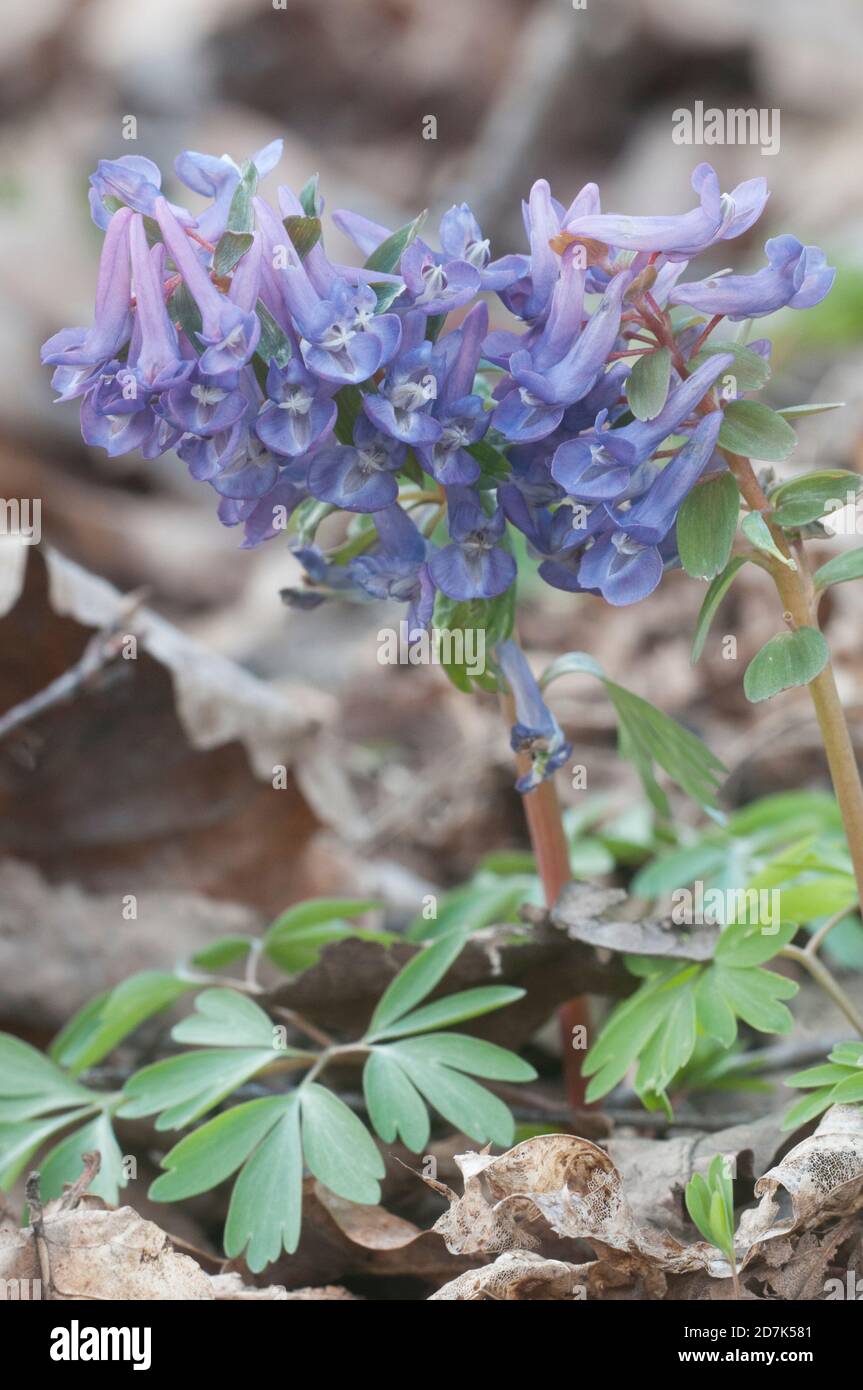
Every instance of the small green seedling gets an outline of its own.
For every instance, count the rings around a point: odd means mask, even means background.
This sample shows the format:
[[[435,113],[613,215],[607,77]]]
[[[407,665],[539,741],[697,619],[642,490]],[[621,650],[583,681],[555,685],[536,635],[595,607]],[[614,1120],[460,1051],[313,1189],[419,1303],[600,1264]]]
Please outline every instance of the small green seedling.
[[[720,1250],[727,1258],[731,1266],[735,1298],[740,1299],[740,1290],[734,1244],[734,1206],[731,1167],[727,1156],[716,1155],[710,1165],[706,1179],[703,1175],[696,1173],[687,1184],[685,1192],[686,1207],[691,1218],[705,1239]]]

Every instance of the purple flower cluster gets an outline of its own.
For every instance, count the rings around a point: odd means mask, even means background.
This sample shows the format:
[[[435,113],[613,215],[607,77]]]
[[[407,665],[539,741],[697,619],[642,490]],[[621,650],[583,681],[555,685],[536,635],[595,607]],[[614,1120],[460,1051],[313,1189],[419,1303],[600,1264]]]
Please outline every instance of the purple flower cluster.
[[[183,185],[212,201],[197,216],[165,199],[159,168],[139,156],[101,162],[91,181],[91,208],[104,234],[93,327],[61,330],[41,350],[61,400],[80,399],[83,439],[115,456],[136,449],[149,459],[174,448],[195,478],[212,486],[225,525],[242,525],[247,547],[286,532],[308,575],[296,600],[309,606],[331,593],[404,601],[413,626],[429,624],[439,595],[451,603],[497,600],[515,583],[514,532],[522,532],[549,585],[627,605],[650,594],[677,557],[675,522],[683,498],[702,477],[725,466],[716,446],[724,402],[714,388],[735,358],[707,341],[717,324],[815,304],[828,292],[834,275],[820,250],[785,235],[768,240],[763,270],[682,282],[689,260],[752,227],[768,199],[764,179],[752,179],[723,195],[714,169],[702,163],[692,176],[698,206],[677,215],[641,217],[602,213],[597,186],[588,184],[566,209],[539,180],[523,210],[529,252],[496,258],[467,204],[454,207],[441,219],[437,251],[410,226],[395,233],[351,212],[335,212],[333,220],[366,262],[359,267],[335,263],[324,253],[317,186],[277,190],[278,210],[257,195],[257,182],[275,166],[282,146],[275,141],[241,169],[230,160],[185,151],[174,166]],[[664,395],[645,419],[631,411],[626,384],[636,360],[661,351],[670,358]],[[329,555],[316,544],[317,525],[333,511],[352,514],[346,535]],[[491,332],[486,293],[506,309]]]

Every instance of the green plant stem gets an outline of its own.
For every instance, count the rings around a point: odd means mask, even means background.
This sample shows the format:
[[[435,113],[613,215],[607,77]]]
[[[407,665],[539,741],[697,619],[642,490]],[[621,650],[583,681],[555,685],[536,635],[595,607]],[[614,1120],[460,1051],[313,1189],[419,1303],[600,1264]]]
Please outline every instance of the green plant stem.
[[[810,950],[788,945],[779,952],[780,956],[796,962],[803,967],[828,995],[853,1026],[859,1035],[863,1038],[863,1016],[838,983],[826,965],[815,955]]]
[[[530,838],[547,907],[553,908],[563,888],[571,879],[569,849],[563,825],[560,803],[554,781],[549,777],[533,790],[523,795],[522,800]],[[561,1006],[558,1014],[564,1077],[569,1102],[573,1109],[584,1109],[586,1084],[582,1074],[578,1053],[574,1047],[575,1029],[584,1028],[586,1037],[589,1026],[589,1006],[586,996],[578,996]],[[516,721],[514,703],[511,695],[502,695],[503,714],[510,728]],[[530,771],[531,761],[528,754],[516,754],[516,764],[520,776]]]
[[[830,916],[812,936],[805,948],[808,955],[816,956],[823,942],[832,930],[854,912],[854,907],[845,907]]]
[[[863,903],[863,788],[845,715],[837,689],[832,665],[830,661],[808,687],[818,722],[833,784],[843,821],[860,899]],[[771,521],[770,503],[757,480],[749,460],[726,450],[722,450],[744,499],[752,510],[762,513],[776,545],[783,555],[795,561],[794,570],[767,556],[769,569],[783,604],[785,620],[793,629],[806,626],[818,629],[817,602],[812,581],[801,545],[794,556],[782,530]]]

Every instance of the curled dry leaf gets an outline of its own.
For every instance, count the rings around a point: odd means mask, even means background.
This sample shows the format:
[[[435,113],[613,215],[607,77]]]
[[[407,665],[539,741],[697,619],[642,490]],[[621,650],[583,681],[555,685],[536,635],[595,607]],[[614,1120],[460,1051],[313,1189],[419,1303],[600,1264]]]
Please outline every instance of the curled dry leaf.
[[[110,1210],[97,1199],[88,1196],[77,1208],[63,1211],[61,1198],[44,1207],[44,1232],[54,1298],[64,1301],[101,1300],[119,1301],[168,1300],[212,1300],[215,1296],[208,1276],[190,1257],[175,1252],[167,1235],[157,1225],[140,1217],[130,1206]],[[12,1232],[0,1230],[0,1289],[9,1287],[8,1281],[34,1281],[42,1278],[32,1230],[28,1228]]]
[[[626,892],[619,889],[607,889],[589,883],[573,882],[564,887],[557,902],[547,915],[552,923],[577,941],[616,952],[699,961],[711,960],[720,932],[719,927],[700,927],[694,931],[687,931],[673,924],[669,918],[652,917],[627,920],[624,912],[618,910],[629,900]]]
[[[491,1265],[462,1274],[431,1295],[429,1301],[468,1301],[491,1300],[521,1301],[540,1300],[581,1300],[586,1296],[585,1267],[554,1259],[547,1259],[529,1249],[503,1252]]]
[[[571,1135],[559,1134],[529,1138],[497,1158],[485,1153],[469,1153],[456,1158],[464,1179],[464,1193],[435,1224],[451,1250],[460,1254],[536,1248],[551,1235],[569,1239],[585,1239],[613,1262],[615,1251],[631,1266],[642,1266],[648,1280],[653,1270],[680,1273],[705,1266],[707,1245],[684,1246],[668,1234],[637,1224],[624,1195],[620,1176],[610,1157],[596,1145]]]
[[[764,1174],[755,1185],[755,1195],[761,1199],[758,1208],[743,1213],[738,1230],[738,1242],[745,1247],[747,1261],[756,1255],[762,1242],[787,1236],[806,1229],[831,1217],[847,1217],[863,1209],[863,1109],[855,1105],[835,1105],[825,1113],[813,1134],[791,1149],[781,1162]]]
[[[711,1297],[710,1281],[730,1279],[730,1267],[714,1248],[701,1240],[687,1245],[635,1217],[625,1195],[620,1174],[607,1153],[585,1140],[564,1134],[536,1136],[499,1156],[471,1151],[456,1158],[465,1183],[462,1197],[451,1195],[451,1205],[434,1226],[453,1253],[473,1255],[508,1251],[512,1261],[501,1268],[514,1270],[527,1254],[543,1263],[541,1246],[569,1239],[585,1240],[592,1246],[597,1261],[584,1265],[565,1265],[587,1287],[587,1296],[602,1295],[624,1280],[641,1283],[648,1297],[664,1297],[670,1278],[696,1276],[699,1297]],[[800,1143],[755,1183],[759,1206],[743,1213],[735,1235],[738,1266],[755,1280],[776,1288],[777,1270],[791,1271],[783,1286],[799,1290],[790,1296],[811,1297],[819,1276],[863,1210],[863,1112],[857,1106],[835,1106],[825,1115],[814,1134]],[[486,1269],[468,1272],[439,1291],[437,1297],[460,1299],[486,1297],[573,1297],[569,1292],[559,1293],[550,1271],[540,1276],[546,1293],[519,1293],[515,1276],[510,1293],[485,1292],[498,1287]],[[809,1232],[832,1222],[835,1228],[816,1249]]]
[[[356,1296],[343,1287],[336,1285],[302,1288],[287,1291],[283,1285],[273,1285],[258,1287],[245,1284],[240,1274],[235,1271],[209,1277],[216,1301],[358,1301]]]

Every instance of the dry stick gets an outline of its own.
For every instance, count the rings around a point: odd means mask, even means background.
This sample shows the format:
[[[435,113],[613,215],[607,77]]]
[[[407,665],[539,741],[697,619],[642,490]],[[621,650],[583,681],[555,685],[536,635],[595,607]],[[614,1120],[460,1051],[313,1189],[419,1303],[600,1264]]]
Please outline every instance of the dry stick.
[[[553,907],[571,876],[569,850],[563,826],[560,805],[554,780],[550,778],[522,797],[528,828],[547,907]],[[583,1108],[585,1101],[585,1084],[574,1045],[575,1029],[584,1028],[586,1033],[589,1023],[588,1000],[583,996],[578,996],[560,1007],[558,1015],[562,1050],[562,1062],[567,1093],[573,1109]],[[502,701],[505,717],[510,727],[517,721],[512,695],[502,695]],[[516,764],[520,777],[531,770],[531,759],[528,753],[516,753]]]
[[[66,1187],[60,1203],[60,1211],[74,1210],[78,1205],[82,1197],[88,1190],[101,1168],[101,1154],[99,1150],[82,1153],[81,1157],[83,1165],[82,1172],[74,1182]]]
[[[6,712],[0,719],[0,740],[14,730],[50,709],[67,702],[91,686],[99,674],[120,656],[127,634],[127,622],[142,602],[146,592],[142,589],[126,596],[116,617],[108,626],[92,636],[78,661],[41,691]]]
[[[55,1296],[48,1249],[44,1228],[43,1210],[40,1192],[40,1175],[37,1170],[29,1174],[25,1184],[25,1194],[30,1212],[30,1220],[45,1298],[50,1301]]]

